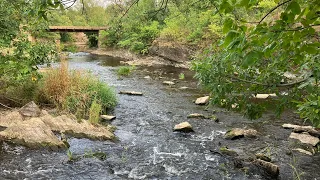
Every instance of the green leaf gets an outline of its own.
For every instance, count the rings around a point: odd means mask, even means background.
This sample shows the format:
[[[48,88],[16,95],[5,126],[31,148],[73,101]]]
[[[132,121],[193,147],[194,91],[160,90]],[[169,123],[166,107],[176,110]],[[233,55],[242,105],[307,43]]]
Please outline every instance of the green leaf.
[[[233,42],[234,39],[239,36],[239,32],[232,30],[230,31],[229,31],[224,40],[223,45],[225,47],[229,46],[230,43]]]
[[[256,51],[252,51],[248,53],[247,53],[245,57],[244,58],[242,65],[245,68],[247,68],[252,65],[256,62],[258,61],[258,60],[261,56],[261,52]]]
[[[294,14],[296,14],[294,15],[300,14],[301,10],[300,5],[295,1],[293,1],[288,5],[286,10],[289,11],[290,11]]]
[[[232,28],[233,24],[233,20],[231,18],[227,18],[224,23],[223,29],[223,33],[226,33]]]

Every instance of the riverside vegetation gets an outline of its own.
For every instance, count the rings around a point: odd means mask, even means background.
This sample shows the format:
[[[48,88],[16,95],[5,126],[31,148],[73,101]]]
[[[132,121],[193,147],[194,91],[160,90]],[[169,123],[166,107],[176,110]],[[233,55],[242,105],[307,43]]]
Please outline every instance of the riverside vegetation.
[[[100,40],[102,45],[109,47],[125,48],[139,54],[148,54],[154,41],[174,42],[195,51],[192,66],[202,86],[211,93],[211,104],[220,106],[240,112],[252,119],[256,119],[262,116],[263,112],[270,110],[270,104],[277,104],[272,108],[278,116],[287,109],[294,109],[303,119],[308,120],[316,127],[320,125],[319,96],[319,76],[320,69],[319,60],[319,2],[315,0],[302,1],[298,0],[289,0],[285,1],[277,0],[238,0],[234,1],[222,0],[210,1],[212,0],[198,1],[191,0],[169,1],[164,0],[158,1],[148,0],[126,1],[110,4],[104,7],[100,6],[97,1],[89,0],[77,5],[73,9],[61,12],[48,12],[49,23],[55,25],[79,25],[100,26],[107,25],[109,29],[100,33]],[[257,101],[255,95],[260,93],[269,94],[275,93],[277,97],[264,101]]]
[[[302,1],[298,0],[281,1],[277,0],[239,0],[235,1],[221,0],[213,1],[209,0],[201,1],[184,0],[178,1],[160,1],[146,0],[128,1],[118,4],[113,4],[103,7],[93,0],[85,1],[63,11],[49,9],[65,8],[62,1],[36,1],[28,2],[21,0],[14,4],[7,0],[3,0],[1,4],[1,46],[1,90],[4,95],[10,94],[10,87],[14,87],[24,82],[35,83],[27,79],[38,80],[42,77],[37,71],[37,65],[50,62],[57,56],[51,40],[57,37],[42,31],[49,25],[80,25],[99,26],[108,25],[109,29],[101,32],[101,41],[104,46],[126,48],[139,54],[148,54],[149,48],[154,40],[173,41],[196,50],[198,54],[193,62],[192,68],[203,87],[211,93],[211,103],[241,112],[253,119],[261,117],[270,104],[276,104],[275,112],[278,116],[287,108],[296,110],[303,118],[312,122],[315,127],[319,127],[320,122],[319,109],[320,104],[319,89],[320,66],[319,61],[319,2],[315,0]],[[114,106],[115,101],[108,88],[94,81],[92,85],[84,85],[89,97],[77,97],[71,92],[62,91],[62,95],[68,98],[62,102],[59,96],[51,96],[44,98],[61,108],[76,114],[80,117],[87,116],[92,103],[105,103],[100,105],[102,110]],[[275,93],[277,97],[266,101],[255,101],[255,95],[259,93]],[[27,32],[39,39],[43,38],[47,40],[33,42],[27,41]],[[95,43],[97,38],[88,34],[89,42]],[[84,83],[89,83],[84,76],[79,82]],[[76,110],[74,106],[81,106],[83,110]],[[76,79],[77,73],[69,74]],[[104,92],[92,90],[102,88]],[[100,109],[98,106],[92,109]],[[67,34],[64,39],[68,40]],[[111,100],[106,103],[107,98]]]

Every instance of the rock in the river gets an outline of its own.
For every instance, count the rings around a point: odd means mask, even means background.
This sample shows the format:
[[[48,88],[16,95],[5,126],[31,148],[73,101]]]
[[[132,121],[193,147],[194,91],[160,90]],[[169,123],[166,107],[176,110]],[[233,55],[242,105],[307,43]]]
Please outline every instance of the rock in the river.
[[[39,118],[31,118],[31,119],[21,122],[13,124],[5,129],[5,130],[0,132],[0,139],[10,141],[17,144],[24,145],[31,148],[49,147],[50,149],[66,148],[65,144],[56,137],[48,126]]]
[[[175,85],[175,83],[171,81],[163,81],[163,84],[171,86],[171,85]]]
[[[185,90],[190,88],[188,87],[184,86],[179,88],[181,90]]]
[[[271,162],[271,158],[263,154],[259,153],[258,153],[255,155],[257,159],[259,159],[269,162]]]
[[[11,126],[10,125],[23,122],[23,117],[19,112],[15,111],[11,112],[4,116],[0,116],[0,126],[7,127]]]
[[[119,94],[124,94],[137,96],[141,96],[144,94],[142,92],[130,91],[120,91]]]
[[[208,103],[209,101],[209,96],[204,96],[206,97],[201,97],[196,99],[195,104],[200,105],[204,105]]]
[[[221,153],[229,156],[238,156],[238,153],[236,151],[232,150],[227,147],[221,147],[220,150]]]
[[[206,117],[202,114],[196,113],[192,113],[194,114],[190,114],[186,117],[189,118],[204,118]]]
[[[309,133],[303,134],[305,133],[300,134],[298,133],[292,132],[289,137],[290,138],[299,140],[301,143],[310,144],[313,146],[316,146],[320,141],[318,137],[315,137],[308,134]]]
[[[32,101],[28,103],[22,107],[19,111],[23,116],[30,117],[36,117],[40,116],[41,112],[40,108]]]
[[[299,148],[295,148],[297,149],[292,149],[294,150],[304,154],[311,155],[312,157],[313,153],[312,152]]]
[[[257,131],[253,129],[247,129],[247,130],[239,128],[234,128],[230,130],[225,134],[224,138],[225,137],[227,139],[231,139],[231,140],[240,138],[245,137],[256,137],[257,135]]]
[[[100,117],[105,120],[110,121],[114,120],[116,117],[117,116],[105,115],[101,115]]]
[[[17,144],[22,145],[33,148],[42,147],[49,147],[52,149],[62,148],[66,148],[66,144],[62,141],[57,138],[53,133],[53,131],[71,135],[77,137],[82,137],[97,140],[114,140],[115,136],[111,127],[109,126],[93,125],[84,119],[80,124],[75,118],[71,118],[65,115],[53,117],[43,110],[41,117],[33,117],[31,118],[22,116],[18,111],[13,111],[4,116],[0,116],[0,125],[7,128],[0,132],[0,140],[9,141]]]
[[[302,126],[291,124],[283,124],[282,127],[285,128],[289,129],[293,129],[294,132],[299,133],[304,132],[308,132],[310,135],[315,136],[319,138],[320,136],[320,131],[316,130],[314,127],[310,126]]]
[[[276,165],[270,162],[264,161],[265,160],[256,159],[253,163],[258,166],[262,167],[267,173],[273,177],[277,177],[279,174],[279,166]]]
[[[175,131],[189,132],[193,132],[192,126],[187,122],[182,122],[182,123],[175,125],[174,130]]]
[[[42,117],[41,118],[45,124],[46,124],[54,131],[66,134],[69,134],[76,137],[83,138],[87,138],[95,140],[113,140],[115,139],[115,135],[113,134],[111,130],[104,126],[100,125],[93,125],[87,121],[85,120],[81,121],[80,124],[77,120],[67,117],[69,116],[64,115],[53,118],[51,115],[47,115]]]

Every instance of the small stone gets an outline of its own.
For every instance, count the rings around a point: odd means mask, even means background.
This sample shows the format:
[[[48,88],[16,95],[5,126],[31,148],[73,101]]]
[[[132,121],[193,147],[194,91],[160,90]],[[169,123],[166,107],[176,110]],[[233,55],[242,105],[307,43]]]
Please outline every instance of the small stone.
[[[206,117],[202,114],[195,113],[188,115],[187,118],[204,118]]]
[[[278,96],[274,93],[272,94],[257,94],[255,97],[255,98],[260,99],[266,99],[270,97],[276,97]]]
[[[179,88],[180,90],[184,90],[189,89],[188,87],[184,86]]]
[[[224,137],[226,138],[224,139],[228,139],[232,140],[244,137],[247,137],[252,138],[257,136],[257,131],[253,129],[249,129],[247,130],[239,128],[234,128],[232,129],[226,133]]]
[[[171,86],[171,85],[175,85],[175,83],[171,81],[163,81],[163,84]]]
[[[187,122],[183,122],[174,126],[174,131],[190,132],[193,132],[192,126]]]
[[[271,162],[271,158],[263,154],[259,153],[255,155],[257,159],[259,159],[269,162]]]
[[[312,136],[308,134],[301,134],[292,132],[289,137],[290,138],[299,140],[301,143],[310,144],[313,146],[316,146],[319,142],[320,141],[319,138]]]
[[[206,97],[201,97],[196,99],[195,104],[200,105],[204,105],[208,103],[209,102],[209,98],[211,97],[207,96],[204,96]]]
[[[145,76],[144,79],[151,79],[151,77],[149,76]]]
[[[114,120],[116,117],[117,116],[105,115],[101,115],[100,117],[105,120],[110,121]]]
[[[41,113],[41,111],[39,107],[32,101],[28,103],[21,108],[20,108],[19,112],[24,116],[29,117],[39,117]]]
[[[283,124],[282,126],[283,128],[292,129],[300,128],[309,129],[315,129],[311,126],[302,126],[291,124]]]
[[[294,150],[304,154],[311,155],[312,157],[313,154],[309,151],[299,148],[295,148],[297,149],[292,149]]]
[[[144,94],[142,92],[130,91],[120,91],[119,94],[124,94],[137,96],[141,96]]]

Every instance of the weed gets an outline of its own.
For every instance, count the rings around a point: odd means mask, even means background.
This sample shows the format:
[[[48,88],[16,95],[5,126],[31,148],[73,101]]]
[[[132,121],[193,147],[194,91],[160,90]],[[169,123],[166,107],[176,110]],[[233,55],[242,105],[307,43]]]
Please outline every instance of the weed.
[[[131,71],[135,70],[135,66],[120,66],[117,70],[117,74],[119,77],[122,76],[128,76],[133,72]]]
[[[182,80],[186,79],[185,78],[185,74],[184,73],[180,73],[179,75],[179,79]]]
[[[99,117],[102,107],[96,100],[94,100],[91,105],[89,113],[89,122],[92,124],[97,124],[99,123],[100,115]]]

